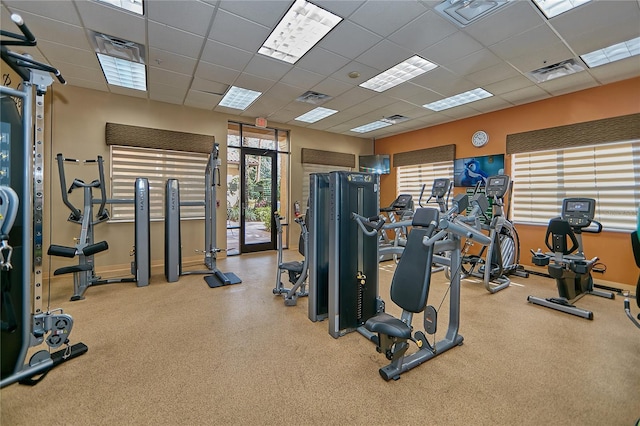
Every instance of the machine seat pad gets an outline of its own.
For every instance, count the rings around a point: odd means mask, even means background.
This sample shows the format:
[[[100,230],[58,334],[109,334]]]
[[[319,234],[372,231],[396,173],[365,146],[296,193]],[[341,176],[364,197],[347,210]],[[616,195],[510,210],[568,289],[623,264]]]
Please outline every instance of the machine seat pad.
[[[279,268],[282,270],[290,271],[298,273],[302,273],[303,267],[303,262],[293,261],[291,262],[285,262],[281,264],[280,264]]]
[[[59,275],[78,272],[88,271],[92,269],[92,265],[88,264],[84,264],[86,265],[77,265],[59,268],[54,271],[54,276]]]
[[[403,322],[401,320],[386,313],[380,313],[366,321],[365,328],[370,331],[404,339],[411,339],[411,327]]]

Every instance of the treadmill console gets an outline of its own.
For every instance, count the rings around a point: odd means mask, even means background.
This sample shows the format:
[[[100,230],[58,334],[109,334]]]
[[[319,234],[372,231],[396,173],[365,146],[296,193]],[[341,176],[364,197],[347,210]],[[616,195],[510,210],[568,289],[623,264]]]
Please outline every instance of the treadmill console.
[[[412,208],[413,203],[412,199],[412,195],[408,194],[400,194],[392,204],[391,207],[394,209],[407,209]]]
[[[563,200],[562,211],[562,219],[566,220],[573,228],[583,228],[589,226],[595,215],[595,200],[588,198],[568,198]]]
[[[509,188],[510,178],[506,175],[493,175],[495,176],[490,176],[487,180],[485,191],[486,196],[489,198],[497,197],[498,198],[503,198]]]
[[[432,197],[444,197],[447,193],[449,189],[450,185],[450,180],[446,178],[438,178],[434,180],[432,188]]]

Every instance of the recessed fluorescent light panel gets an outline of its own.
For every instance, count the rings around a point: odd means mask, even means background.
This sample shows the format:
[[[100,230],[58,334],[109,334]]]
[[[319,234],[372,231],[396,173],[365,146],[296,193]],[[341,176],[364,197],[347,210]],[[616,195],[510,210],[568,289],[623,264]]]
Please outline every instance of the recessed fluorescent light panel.
[[[108,84],[134,89],[139,90],[146,91],[146,73],[144,64],[134,62],[123,59],[117,58],[100,53],[96,53],[106,79]]]
[[[97,0],[98,2],[110,4],[119,8],[121,8],[138,14],[143,15],[143,4],[142,0]]]
[[[293,64],[297,61],[343,19],[305,0],[296,0],[295,2],[269,36],[262,47],[258,51],[258,53]]]
[[[237,87],[236,86],[232,86],[227,92],[218,105],[222,106],[235,109],[244,110],[263,93]]]
[[[620,60],[640,54],[640,37],[630,40],[588,53],[580,56],[583,61],[591,68]]]
[[[591,0],[532,0],[537,6],[544,14],[548,19],[552,18],[558,15],[575,8],[581,5],[590,1]]]
[[[351,131],[359,133],[364,133],[379,129],[385,127],[389,126],[392,124],[387,122],[381,121],[376,121],[356,128],[350,129]]]
[[[488,15],[493,13],[507,4],[511,0],[445,0],[434,8],[440,15],[459,26],[464,27]]]
[[[438,66],[416,55],[397,65],[360,84],[360,86],[378,92],[382,92],[433,69]]]
[[[491,93],[481,88],[478,88],[447,98],[424,105],[422,106],[434,111],[440,111],[455,107],[462,105],[493,96]]]
[[[339,112],[336,110],[320,107],[318,107],[302,115],[298,116],[295,120],[310,123],[314,123],[318,121]]]

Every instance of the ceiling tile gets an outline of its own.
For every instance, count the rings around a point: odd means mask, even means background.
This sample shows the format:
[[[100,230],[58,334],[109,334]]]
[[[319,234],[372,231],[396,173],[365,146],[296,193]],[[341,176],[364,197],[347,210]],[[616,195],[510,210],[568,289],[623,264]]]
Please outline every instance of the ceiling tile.
[[[465,32],[485,46],[490,46],[500,41],[533,28],[545,22],[531,1],[513,1],[500,10],[464,28]]]
[[[340,55],[352,58],[356,57],[372,47],[383,38],[349,21],[343,21],[324,37],[318,44],[318,46]]]
[[[240,72],[235,70],[230,69],[205,62],[200,61],[196,68],[195,76],[201,78],[212,81],[214,81],[230,85],[235,81],[240,74]]]
[[[109,91],[114,94],[124,95],[138,98],[142,98],[147,99],[148,97],[148,92],[139,90],[131,89],[123,87],[111,85],[108,85]]]
[[[483,45],[478,42],[463,32],[455,32],[437,43],[419,52],[419,55],[439,65],[447,65],[457,60],[483,49]]]
[[[388,39],[406,48],[416,52],[421,51],[453,34],[457,31],[456,27],[444,19],[437,15],[433,11],[429,11],[395,32]]]
[[[267,38],[270,32],[269,27],[263,26],[251,21],[237,16],[223,10],[219,10],[216,14],[209,36],[210,39],[251,52],[257,52]]]
[[[2,0],[13,12],[24,11],[59,21],[78,26],[83,25],[72,2],[68,1],[34,0],[24,1],[26,0]],[[23,15],[28,28],[30,28],[30,24]],[[7,27],[2,28],[7,29]]]
[[[34,34],[39,34],[36,41],[44,40],[48,40],[52,42],[82,49],[91,49],[87,39],[87,35],[82,27],[65,23],[37,15],[27,12],[21,12],[20,14],[30,31]],[[13,25],[13,28],[9,29],[3,27],[3,29],[12,32],[19,32],[18,26]]]
[[[95,1],[82,0],[75,2],[85,27],[94,31],[113,36],[122,39],[135,42],[146,45],[146,28],[145,19],[143,16],[132,14],[127,12]]]
[[[152,21],[148,21],[149,47],[152,47],[192,58],[199,58],[205,38],[159,23]]]
[[[356,58],[357,62],[367,65],[379,71],[384,71],[400,63],[413,56],[413,52],[387,40],[383,40]]]
[[[63,73],[62,74],[66,81],[68,86],[80,87],[95,90],[107,92],[109,91],[105,80],[102,81],[86,80],[79,78],[73,77],[69,77]]]
[[[501,62],[495,65],[465,76],[467,79],[475,83],[480,87],[493,83],[504,80],[511,77],[515,77],[521,75],[521,74],[508,64]]]
[[[356,87],[323,104],[324,107],[339,110],[344,110],[352,106],[370,99],[374,96],[374,92],[358,87]]]
[[[222,96],[196,91],[198,90],[189,90],[186,98],[184,104],[187,106],[203,109],[212,110],[219,102],[222,98]]]
[[[206,36],[209,30],[209,27],[215,8],[207,3],[191,0],[187,8],[184,0],[163,0],[159,1],[148,1],[145,3],[146,13],[150,20],[202,36]]]
[[[295,67],[282,77],[280,81],[286,84],[302,88],[307,88],[312,87],[317,84],[324,80],[326,77],[320,74],[309,71],[303,69],[298,67]]]
[[[502,59],[509,59],[521,56],[523,52],[540,51],[544,51],[546,46],[559,44],[561,40],[549,26],[543,24],[515,36],[503,40],[491,46],[490,50]]]
[[[258,75],[264,78],[277,81],[290,71],[293,67],[292,65],[285,62],[273,59],[256,53],[246,66],[243,72],[255,75]]]
[[[196,91],[206,93],[217,96],[223,96],[230,87],[226,84],[210,81],[195,77],[191,85],[191,91]]]
[[[362,6],[366,2],[363,0],[351,0],[347,1],[343,0],[314,0],[313,3],[320,7],[337,15],[343,18],[347,18],[353,14],[358,8]]]
[[[539,86],[548,92],[555,96],[569,93],[573,91],[586,89],[589,88],[594,87],[598,84],[588,72],[579,72],[574,74],[554,79],[550,81],[542,83]]]
[[[254,54],[228,45],[211,40],[207,40],[202,55],[201,60],[227,68],[239,71],[242,71],[250,61]]]
[[[545,46],[539,50],[527,52],[519,57],[509,59],[508,62],[523,73],[525,73],[547,66],[558,63],[564,60],[574,58],[573,53],[568,49],[564,43],[555,43],[557,44]]]
[[[623,79],[635,77],[640,75],[640,59],[636,56],[612,63],[587,70],[591,75],[603,84],[608,84]]]
[[[67,46],[43,40],[40,40],[37,45],[40,50],[54,66],[56,61],[66,62],[71,64],[93,68],[98,61],[95,52],[91,51]]]
[[[388,36],[400,28],[406,25],[428,10],[422,4],[415,2],[406,2],[400,9],[395,1],[374,1],[368,1],[354,12],[349,18],[349,20],[379,35],[384,37]]]
[[[351,89],[353,85],[331,78],[327,78],[318,84],[312,87],[311,90],[334,97],[335,97]]]
[[[461,75],[470,74],[490,67],[496,65],[502,61],[488,49],[482,49],[484,50],[477,51],[465,57],[455,61],[446,66],[447,68],[456,74]]]
[[[537,86],[532,86],[520,89],[500,95],[500,97],[511,103],[515,105],[520,105],[529,103],[549,98],[550,97],[549,93]]]
[[[272,86],[274,85],[274,81],[251,75],[249,74],[243,73],[235,80],[234,85],[236,86],[264,93]]]
[[[411,80],[411,83],[428,89],[439,94],[443,97],[451,96],[456,94],[465,92],[472,89],[477,88],[477,84],[458,76],[443,68],[437,68]]]
[[[299,60],[296,64],[296,66],[304,69],[318,73],[322,75],[329,76],[351,61],[346,58],[316,46]]]
[[[152,67],[148,67],[148,82],[151,84],[159,84],[176,87],[178,91],[186,92],[191,83],[192,77],[189,75],[181,74],[150,66]]]
[[[288,10],[293,2],[289,0],[270,0],[250,1],[224,0],[220,2],[219,8],[223,10],[257,23],[261,24],[267,27],[275,26]]]
[[[179,55],[151,47],[149,49],[149,57],[147,62],[155,67],[183,74],[193,74],[197,61],[194,59]]]
[[[512,91],[532,86],[535,84],[525,76],[519,75],[509,78],[493,83],[484,85],[483,88],[489,92],[495,95],[500,95],[504,93],[512,92]]]

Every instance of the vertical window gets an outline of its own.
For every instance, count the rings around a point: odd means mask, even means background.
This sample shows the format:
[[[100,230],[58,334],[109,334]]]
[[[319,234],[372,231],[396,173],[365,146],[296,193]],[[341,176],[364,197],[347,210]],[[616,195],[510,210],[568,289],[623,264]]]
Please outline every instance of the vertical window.
[[[549,220],[560,215],[563,198],[577,197],[592,198],[596,200],[595,219],[602,223],[604,230],[629,231],[635,229],[637,210],[640,200],[640,141],[632,141],[547,151],[512,154],[513,200],[513,221],[537,224],[548,224]]]
[[[164,196],[166,179],[178,179],[180,186],[180,202],[203,202],[205,193],[204,184],[205,170],[210,154],[110,145],[110,166],[111,194],[110,198],[131,200],[131,203],[123,204],[117,203],[109,206],[112,220],[130,221],[134,220],[134,186],[136,178],[140,177],[149,179],[150,218],[158,220],[164,218]],[[181,208],[181,218],[204,218],[204,204],[200,206],[185,206]]]

